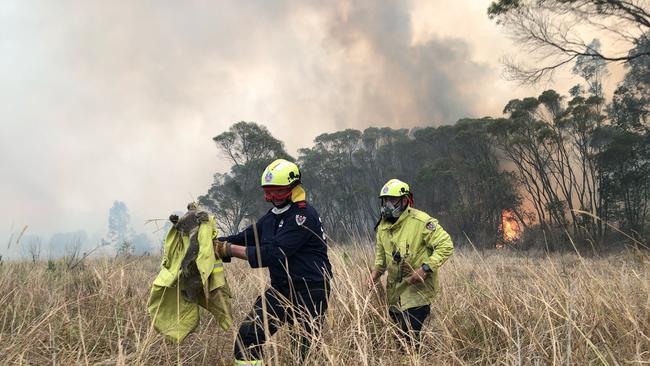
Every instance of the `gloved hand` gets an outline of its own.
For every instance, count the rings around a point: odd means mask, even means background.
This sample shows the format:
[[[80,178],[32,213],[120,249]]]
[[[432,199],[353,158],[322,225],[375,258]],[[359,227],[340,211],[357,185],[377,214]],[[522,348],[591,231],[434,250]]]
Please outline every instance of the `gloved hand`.
[[[221,259],[228,259],[232,257],[232,244],[228,242],[224,241],[221,241],[217,239],[214,239],[213,242],[214,250],[216,257],[220,258]]]
[[[171,214],[169,217],[170,223],[171,221],[173,225],[177,224],[179,220],[179,216],[175,214]]]
[[[381,276],[381,273],[377,271],[373,270],[368,280],[368,282],[367,284],[369,289],[372,290],[375,286],[379,280]]]
[[[428,277],[428,273],[423,269],[420,267],[411,274],[406,280],[407,283],[411,285],[423,282]]]
[[[400,272],[402,277],[405,277],[410,276],[413,271],[413,269],[405,259],[403,259],[400,264]]]

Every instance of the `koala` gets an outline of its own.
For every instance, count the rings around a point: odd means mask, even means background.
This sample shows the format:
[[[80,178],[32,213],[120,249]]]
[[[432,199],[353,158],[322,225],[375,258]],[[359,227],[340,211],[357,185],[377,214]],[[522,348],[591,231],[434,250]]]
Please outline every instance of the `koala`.
[[[198,255],[200,246],[198,239],[198,231],[201,224],[209,220],[209,216],[207,212],[199,210],[195,202],[187,205],[188,212],[181,217],[174,215],[170,215],[170,220],[181,234],[189,236],[189,246],[181,263],[181,273],[180,277],[181,281],[181,293],[186,300],[196,304],[203,289],[200,273],[196,264],[196,259]]]

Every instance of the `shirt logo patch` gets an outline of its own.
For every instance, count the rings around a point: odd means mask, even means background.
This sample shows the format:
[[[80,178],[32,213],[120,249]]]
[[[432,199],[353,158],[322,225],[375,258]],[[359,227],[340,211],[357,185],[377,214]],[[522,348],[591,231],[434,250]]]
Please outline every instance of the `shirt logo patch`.
[[[295,219],[298,226],[302,226],[305,222],[306,221],[306,217],[302,215],[296,215]]]
[[[426,227],[427,229],[432,231],[435,230],[435,224],[434,226],[433,222],[428,222],[430,223],[427,223]]]
[[[280,228],[283,227],[284,222],[282,219],[279,223],[278,227]]]

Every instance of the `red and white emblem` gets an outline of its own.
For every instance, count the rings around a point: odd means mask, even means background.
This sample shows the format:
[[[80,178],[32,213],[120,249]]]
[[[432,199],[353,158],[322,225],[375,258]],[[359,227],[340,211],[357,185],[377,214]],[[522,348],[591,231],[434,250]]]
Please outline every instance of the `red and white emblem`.
[[[296,222],[298,226],[302,226],[306,220],[306,217],[302,215],[296,215]]]

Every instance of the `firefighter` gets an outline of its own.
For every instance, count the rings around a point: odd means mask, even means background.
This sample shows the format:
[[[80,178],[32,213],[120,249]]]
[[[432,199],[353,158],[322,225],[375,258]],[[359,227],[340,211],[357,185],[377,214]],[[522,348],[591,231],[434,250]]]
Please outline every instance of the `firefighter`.
[[[376,243],[374,268],[369,279],[369,286],[375,286],[383,273],[387,272],[386,293],[390,317],[400,329],[400,333],[405,341],[419,350],[421,329],[430,312],[431,303],[439,290],[438,277],[438,269],[453,253],[453,243],[448,233],[439,225],[437,220],[422,211],[413,208],[413,197],[408,184],[396,179],[391,179],[382,187],[379,195],[381,202],[381,216],[376,227]]]
[[[240,325],[234,348],[235,365],[263,365],[262,347],[268,336],[273,335],[283,323],[297,324],[301,330],[298,344],[302,358],[306,357],[310,345],[309,339],[318,334],[328,306],[329,282],[332,273],[327,251],[326,239],[318,213],[306,200],[306,194],[301,181],[301,175],[297,165],[284,159],[279,159],[269,164],[260,178],[266,201],[272,203],[273,207],[253,225],[238,234],[219,238],[215,245],[215,251],[220,258],[232,257],[247,260],[252,268],[268,267],[272,285],[255,302],[253,308]]]

